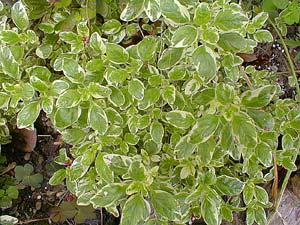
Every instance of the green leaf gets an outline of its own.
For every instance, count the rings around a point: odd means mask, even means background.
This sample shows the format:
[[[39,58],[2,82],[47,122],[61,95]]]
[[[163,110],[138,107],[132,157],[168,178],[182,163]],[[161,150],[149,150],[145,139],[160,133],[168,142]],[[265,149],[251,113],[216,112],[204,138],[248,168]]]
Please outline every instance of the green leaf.
[[[174,33],[171,40],[172,45],[176,48],[180,48],[187,47],[193,44],[196,40],[198,36],[198,34],[197,30],[194,26],[188,25],[180,27],[174,32]]]
[[[239,143],[245,146],[252,147],[252,148],[256,146],[257,142],[257,133],[254,125],[251,121],[248,116],[247,117],[244,113],[240,113],[233,116],[232,125],[234,135],[236,135],[238,139]],[[240,125],[243,124],[243,126]]]
[[[133,1],[129,1],[125,8],[122,12],[120,16],[120,19],[124,21],[129,21],[133,20],[139,16],[143,11],[144,0],[131,0]]]
[[[244,38],[240,33],[236,32],[229,32],[227,33],[220,33],[219,36],[219,40],[218,45],[225,50],[229,51],[238,52],[242,51],[242,50],[247,48],[248,42],[247,44],[247,39]]]
[[[2,71],[6,74],[15,79],[19,80],[21,76],[21,74],[19,70],[19,66],[11,52],[11,50],[7,47],[1,47],[0,50],[0,63],[2,67]]]
[[[257,206],[257,209],[255,211],[255,221],[256,221],[258,225],[267,225],[268,223],[265,210],[260,206]]]
[[[63,129],[69,126],[70,126],[77,121],[80,115],[81,111],[80,107],[74,107],[72,108],[59,108],[56,112],[54,118],[54,123],[58,128]]]
[[[78,23],[76,29],[77,27],[77,33],[80,37],[84,37],[88,38],[90,36],[89,33],[89,28],[87,22],[88,21],[82,21]],[[72,1],[73,0],[69,1],[72,2]]]
[[[157,102],[159,100],[160,96],[160,90],[156,88],[152,88],[150,89],[146,89],[144,96],[144,98],[140,101],[138,102],[138,106],[140,110],[144,110],[146,109]]]
[[[244,92],[241,97],[241,103],[246,106],[249,107],[257,108],[259,107],[263,107],[269,104],[272,100],[277,91],[277,90],[276,86],[271,85],[267,85],[253,90],[249,90]]]
[[[203,41],[204,41],[210,44],[216,44],[219,40],[219,35],[218,31],[217,31],[213,29],[207,29],[203,31],[202,36]]]
[[[271,0],[272,3],[279,9],[284,9],[288,6],[289,2],[289,0],[275,1],[277,0]]]
[[[161,0],[160,3],[160,8],[163,16],[170,21],[175,24],[184,24],[189,22],[190,20],[190,14],[188,10],[185,6],[181,5],[179,1],[177,0]]]
[[[105,98],[109,96],[112,92],[110,88],[105,86],[103,86],[97,83],[90,83],[88,87],[89,93],[93,96],[91,97],[98,98]]]
[[[178,204],[174,196],[174,195],[162,190],[152,190],[151,193],[150,197],[150,201],[154,209],[156,216],[159,218],[165,219],[170,221],[172,220],[176,220],[178,216]]]
[[[125,197],[125,192],[127,187],[128,186],[120,183],[112,183],[114,184],[109,184],[103,187],[96,195],[91,198],[90,202],[93,204],[94,208],[100,208],[107,207],[111,206],[115,204],[115,202],[124,197]]]
[[[260,162],[261,162],[264,166],[269,167],[272,165],[273,156],[272,158],[272,148],[268,145],[263,142],[258,144],[257,145],[255,149],[255,154],[259,161]]]
[[[185,78],[188,73],[188,72],[185,66],[183,65],[176,65],[178,66],[174,66],[168,73],[168,76],[170,80],[181,80]]]
[[[259,127],[264,129],[267,130],[271,130],[274,128],[275,122],[274,118],[271,113],[267,112],[263,110],[254,109],[249,108],[247,111],[248,115],[252,118]]]
[[[228,123],[224,125],[222,131],[221,129],[220,138],[220,144],[224,150],[229,152],[229,154],[231,153],[234,147],[234,142],[232,130],[232,126]]]
[[[12,45],[16,44],[20,41],[19,36],[16,32],[9,30],[3,30],[2,32],[1,30],[0,37],[1,41],[10,45]]]
[[[56,105],[59,108],[71,108],[77,106],[81,101],[81,95],[77,89],[70,89],[66,91],[61,95],[59,96],[57,100]]]
[[[76,33],[72,32],[60,32],[59,34],[59,38],[63,41],[67,43],[72,45],[73,44],[78,44],[76,43],[81,42],[81,39]]]
[[[50,77],[51,77],[51,73],[47,67],[41,66],[34,66],[32,67],[31,67],[27,69],[26,70],[27,74],[28,72],[30,76],[34,76],[39,78],[40,79],[44,81],[49,81]]]
[[[106,45],[106,49],[107,59],[113,62],[113,63],[120,64],[124,64],[128,61],[129,57],[129,55],[127,51],[121,46],[113,43],[107,43]]]
[[[34,188],[40,188],[41,186],[41,184],[43,180],[43,176],[40,174],[39,173],[29,176],[24,177],[23,181],[22,182],[23,185],[30,186]]]
[[[285,157],[282,159],[282,163],[281,163],[284,168],[291,171],[295,171],[297,170],[297,166],[295,164],[291,159],[290,157]]]
[[[248,208],[247,210],[246,221],[247,225],[253,225],[253,224],[255,220],[255,212],[253,208]]]
[[[184,111],[176,110],[168,112],[167,112],[165,117],[168,123],[169,123],[175,127],[182,129],[187,129],[194,124],[195,120],[195,119],[192,113]]]
[[[175,149],[175,151],[179,159],[186,159],[192,155],[195,150],[196,146],[196,145],[189,143],[187,139],[187,136],[185,136],[181,138],[180,139],[176,144]]]
[[[35,122],[40,113],[40,103],[37,101],[36,101],[25,105],[18,114],[17,117],[17,125],[19,129],[24,128],[32,127],[34,122]]]
[[[142,41],[138,43],[137,48],[139,57],[144,61],[149,61],[155,56],[156,52],[156,41],[154,37],[152,36],[146,36]]]
[[[54,173],[50,179],[49,182],[50,185],[57,185],[61,184],[66,177],[66,170],[64,169],[60,169],[55,172]]]
[[[163,93],[162,96],[165,102],[166,102],[170,105],[173,105],[176,99],[176,90],[175,86],[171,85],[170,85],[165,88]]]
[[[264,25],[267,20],[269,16],[267,12],[261,12],[259,13],[253,18],[251,22],[252,22],[251,24],[253,27],[254,25],[256,29],[260,28]],[[287,1],[289,0],[285,0]],[[282,2],[281,0],[280,2]]]
[[[18,223],[18,219],[14,217],[7,215],[1,215],[0,218],[0,223],[3,225],[13,225]]]
[[[244,188],[243,193],[243,199],[245,204],[248,205],[250,204],[255,194],[255,190],[254,186],[250,183],[247,183]]]
[[[240,29],[244,27],[248,21],[248,19],[246,15],[244,15],[240,12],[231,10],[232,9],[224,9],[220,11],[219,12],[216,16],[215,21],[215,25],[220,29],[224,31],[228,31],[238,29]]]
[[[258,42],[272,42],[273,40],[273,36],[270,31],[266,30],[257,30],[254,34],[254,39]]]
[[[71,82],[75,83],[79,83],[83,82],[84,78],[83,68],[79,66],[78,62],[76,60],[69,58],[63,58],[62,65],[62,69],[65,75]]]
[[[137,161],[133,161],[135,162],[132,162],[128,170],[128,173],[131,178],[136,181],[145,181],[146,177],[146,170],[142,162]]]
[[[154,22],[158,20],[159,19],[161,15],[160,4],[159,0],[145,0],[144,3],[144,10],[146,14],[150,20],[150,21]]]
[[[136,195],[131,196],[126,202],[123,208],[123,210],[120,225],[136,225],[140,222],[142,222],[146,220],[150,215],[151,209],[149,204],[140,194],[136,194]]]
[[[95,161],[95,168],[97,173],[100,177],[103,180],[107,183],[112,183],[114,180],[114,175],[112,171],[106,163],[103,157],[103,155],[102,153],[98,153],[98,154]]]
[[[162,124],[156,121],[155,121],[151,124],[150,129],[150,134],[154,142],[158,143],[156,144],[162,143],[162,141],[164,134],[164,129]]]
[[[221,84],[219,84],[216,89],[216,97],[219,102],[224,105],[232,103],[235,97],[235,94],[234,87],[231,86],[223,83]]]
[[[29,19],[27,14],[26,9],[22,2],[23,1],[18,1],[12,6],[11,11],[11,16],[14,23],[19,29],[24,30],[29,26]]]
[[[0,109],[8,108],[7,107],[10,99],[10,95],[8,95],[8,94],[4,92],[0,92]]]
[[[90,45],[94,50],[95,51],[100,54],[102,54],[106,52],[106,47],[100,35],[96,32],[95,32],[91,35],[90,40]]]
[[[212,12],[210,8],[209,9],[209,4],[205,2],[201,2],[198,6],[195,12],[193,21],[197,26],[201,26],[209,24],[210,21],[212,17]]]
[[[111,86],[110,89],[111,89],[111,93],[109,97],[108,98],[109,100],[114,106],[119,107],[125,103],[125,97],[122,91],[118,88]]]
[[[192,101],[193,103],[200,106],[205,105],[214,100],[215,96],[215,89],[213,88],[207,88],[199,92],[194,95],[193,94]]]
[[[115,83],[121,83],[123,82],[128,78],[129,74],[127,70],[126,69],[122,69],[108,68],[106,72],[106,77],[104,78],[106,78],[108,82]]]
[[[144,85],[140,80],[136,79],[131,79],[133,80],[129,81],[128,86],[128,90],[129,94],[130,94],[135,98],[139,100],[143,99],[144,97],[144,89],[145,89]]]
[[[69,88],[69,83],[65,81],[61,80],[55,80],[52,84],[51,90],[56,94],[58,95],[62,93]]]
[[[240,179],[234,177],[230,177],[226,175],[222,175],[218,177],[217,176],[217,180],[215,184],[215,188],[224,195],[235,195],[240,194],[243,190],[245,184],[239,180]]]
[[[188,134],[188,141],[193,144],[202,143],[207,141],[213,135],[217,128],[219,124],[219,117],[215,115],[204,115],[202,118],[198,119],[196,123]]]
[[[105,34],[110,35],[117,33],[121,28],[121,24],[118,20],[114,19],[113,19],[106,21],[102,26],[102,30]]]
[[[234,221],[233,220],[233,214],[231,209],[226,205],[222,205],[221,210],[222,211],[220,211],[223,218],[230,222]]]
[[[53,46],[50,44],[43,44],[39,46],[36,50],[36,55],[41,58],[44,59],[49,58],[52,52]]]
[[[16,180],[20,182],[21,181],[22,181],[24,177],[29,176],[33,173],[34,169],[32,165],[28,163],[27,163],[23,166],[19,166],[21,165],[16,166],[14,170],[15,174],[15,176]]]
[[[200,162],[201,162],[205,165],[208,165],[210,162],[213,156],[214,152],[216,148],[216,144],[215,140],[211,138],[207,141],[203,143],[198,144],[197,146],[197,150]]]
[[[7,196],[11,198],[12,199],[18,199],[19,193],[18,188],[15,186],[9,186],[6,190],[6,192]]]
[[[30,82],[33,88],[38,91],[42,93],[42,92],[46,92],[48,89],[48,84],[37,77],[35,76],[31,76],[30,78]]]
[[[269,199],[267,191],[263,188],[259,186],[256,185],[255,188],[255,195],[257,200],[263,204],[267,204],[269,203]]]
[[[201,204],[201,213],[206,224],[211,225],[219,225],[221,221],[220,222],[219,214],[219,210],[217,207],[215,202],[209,198],[204,198]]]
[[[205,80],[203,81],[208,82],[211,80],[216,76],[217,68],[216,58],[214,53],[209,47],[203,46],[199,46],[192,54],[192,61],[196,69],[197,69],[199,78]]]
[[[165,70],[170,68],[179,62],[183,55],[183,48],[169,48],[165,50],[164,51],[161,57],[159,58],[158,63],[158,68],[162,70]]]
[[[45,33],[50,34],[54,32],[54,26],[56,26],[52,23],[42,22],[44,23],[40,23],[38,26],[39,29]]]
[[[77,145],[83,142],[86,138],[86,133],[83,129],[77,128],[73,128],[65,130],[62,132],[64,139],[65,142],[73,145]]]
[[[108,128],[108,120],[105,111],[100,106],[95,103],[91,103],[89,110],[88,117],[88,122],[92,128],[98,132],[101,135],[105,134]]]

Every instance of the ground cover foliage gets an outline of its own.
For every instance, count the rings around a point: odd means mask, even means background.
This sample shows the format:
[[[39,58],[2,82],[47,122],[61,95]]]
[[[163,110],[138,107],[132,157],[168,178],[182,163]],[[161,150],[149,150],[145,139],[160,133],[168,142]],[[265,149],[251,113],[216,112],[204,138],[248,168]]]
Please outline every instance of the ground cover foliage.
[[[1,14],[0,33],[0,72],[1,144],[6,144],[9,140],[8,124],[31,130],[41,111],[45,112],[55,126],[63,135],[65,142],[72,145],[70,152],[63,147],[55,161],[66,167],[55,172],[49,183],[56,186],[64,181],[69,191],[77,196],[77,204],[83,206],[91,205],[95,208],[104,208],[115,216],[121,218],[121,225],[154,224],[186,224],[192,217],[201,218],[209,225],[218,225],[223,220],[232,221],[234,212],[246,211],[247,224],[268,224],[265,209],[272,206],[263,184],[276,178],[277,164],[289,171],[297,170],[295,163],[299,147],[299,92],[294,99],[279,99],[283,92],[277,82],[277,75],[266,70],[258,71],[252,66],[244,67],[241,55],[251,53],[258,43],[273,41],[272,34],[264,27],[269,13],[245,11],[239,4],[229,0],[206,1],[184,0],[70,1],[23,0],[14,2],[0,3]],[[299,9],[299,3],[286,1],[285,6],[271,5],[282,12],[277,20],[280,32],[284,32],[284,26],[299,22],[299,16],[293,19],[283,10],[287,7]],[[299,90],[297,76],[290,78],[290,84]]]

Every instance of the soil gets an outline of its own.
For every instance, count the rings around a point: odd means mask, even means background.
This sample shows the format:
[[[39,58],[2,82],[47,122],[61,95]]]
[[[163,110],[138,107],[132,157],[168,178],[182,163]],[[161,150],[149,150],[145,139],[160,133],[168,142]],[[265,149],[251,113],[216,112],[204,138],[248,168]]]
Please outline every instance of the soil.
[[[19,130],[12,128],[12,143],[2,147],[3,154],[7,156],[7,165],[23,165],[29,162],[34,168],[36,173],[41,173],[44,178],[40,188],[35,188],[26,187],[20,191],[20,195],[18,199],[13,202],[13,206],[6,210],[2,210],[2,214],[8,214],[17,217],[21,224],[43,225],[44,224],[70,225],[77,224],[73,218],[68,218],[64,222],[59,208],[63,203],[75,201],[74,196],[71,195],[63,184],[58,186],[49,186],[48,181],[51,176],[59,167],[54,161],[59,149],[63,147],[67,148],[71,147],[62,143],[62,137],[53,127],[51,123],[45,114],[41,113],[35,125],[36,132],[29,133],[23,130]],[[289,67],[282,47],[274,31],[270,28],[267,28],[274,34],[274,42],[260,45],[256,48],[254,54],[241,56],[245,61],[244,65],[254,65],[258,70],[267,69],[271,72],[278,72],[278,81],[284,94],[280,98],[295,98],[295,88],[290,86],[288,83],[289,76],[291,76]],[[283,210],[290,209],[290,215],[294,215],[299,212],[300,192],[299,194],[300,179],[299,177],[300,171],[296,171],[293,175],[287,190],[282,204]],[[88,220],[83,224],[92,224],[115,225],[119,224],[119,219],[114,217],[103,210],[92,210],[91,214],[93,219]],[[224,221],[222,225],[241,225],[245,224],[245,213],[234,214],[234,221],[230,223]],[[296,25],[289,27],[287,38],[294,39],[298,38]],[[300,47],[289,47],[289,52],[293,59],[299,59]],[[281,181],[284,177],[286,171],[279,167],[279,186]],[[298,204],[291,206],[286,203],[290,198]],[[12,168],[6,172],[6,175],[15,176]],[[299,71],[299,61],[295,61],[296,71]],[[196,220],[192,224],[205,224],[200,220]],[[278,225],[282,223],[273,222],[272,225]],[[300,224],[296,222],[287,224],[293,225]],[[281,219],[276,217],[278,222]],[[266,188],[270,188],[271,184]],[[296,211],[293,211],[294,207]]]

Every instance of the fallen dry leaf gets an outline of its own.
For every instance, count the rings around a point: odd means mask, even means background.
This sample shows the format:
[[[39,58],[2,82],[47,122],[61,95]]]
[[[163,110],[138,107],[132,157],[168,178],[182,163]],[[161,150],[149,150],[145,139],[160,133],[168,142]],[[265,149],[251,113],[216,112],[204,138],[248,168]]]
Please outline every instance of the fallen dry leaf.
[[[252,62],[258,59],[256,55],[254,54],[239,53],[236,54],[244,60],[244,62]]]

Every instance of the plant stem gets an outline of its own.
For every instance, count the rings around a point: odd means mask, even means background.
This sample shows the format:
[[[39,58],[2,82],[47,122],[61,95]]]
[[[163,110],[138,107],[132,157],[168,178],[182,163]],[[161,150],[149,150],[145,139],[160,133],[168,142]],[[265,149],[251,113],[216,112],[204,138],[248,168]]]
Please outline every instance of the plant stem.
[[[292,170],[288,170],[283,181],[280,191],[278,195],[278,197],[275,201],[274,206],[274,212],[269,216],[268,220],[268,224],[272,221],[277,212],[281,201],[286,188],[291,175],[293,171]],[[295,154],[295,155],[292,160],[292,162],[295,162],[298,154]]]
[[[292,172],[293,171],[289,170],[286,175],[283,182],[280,192],[277,199],[275,201],[274,208],[274,212],[270,215],[268,219],[268,223],[266,224],[269,224],[273,219],[276,214],[281,201],[285,190],[287,185]]]
[[[289,71],[283,71],[279,72],[274,72],[277,74],[288,74],[291,72]],[[295,73],[300,73],[300,70],[296,70]]]
[[[285,43],[283,38],[280,32],[274,23],[271,19],[268,19],[268,21],[272,26],[276,32],[278,36],[280,39],[282,45],[286,54],[286,57],[288,61],[291,71],[292,74],[296,82],[296,86],[297,94],[296,101],[299,102],[300,98],[300,89],[297,76],[295,69],[294,64],[289,53],[287,46]]]

